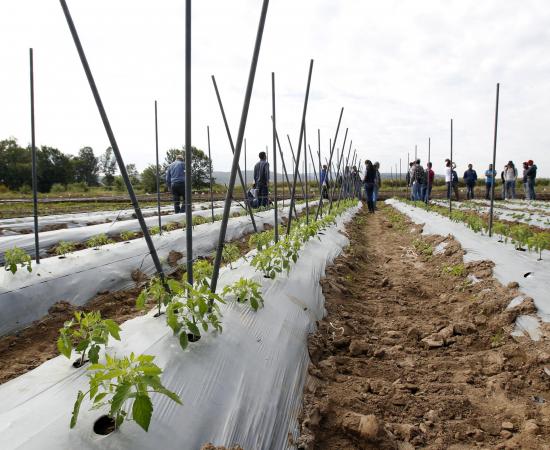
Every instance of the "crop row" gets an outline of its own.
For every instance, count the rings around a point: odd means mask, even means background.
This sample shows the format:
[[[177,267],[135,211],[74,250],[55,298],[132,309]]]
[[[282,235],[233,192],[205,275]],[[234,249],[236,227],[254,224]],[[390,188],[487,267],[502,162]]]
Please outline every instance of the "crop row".
[[[181,403],[179,396],[165,388],[161,382],[162,369],[157,366],[152,355],[135,355],[119,358],[105,354],[105,362],[99,363],[100,348],[108,345],[109,338],[120,340],[120,328],[113,320],[103,319],[97,310],[86,313],[77,311],[72,320],[65,323],[58,338],[58,351],[69,359],[74,349],[80,356],[73,365],[78,368],[88,360],[92,363],[89,367],[89,389],[85,392],[79,391],[74,405],[70,425],[72,429],[76,424],[82,402],[88,396],[92,410],[108,407],[107,418],[115,429],[121,426],[124,420],[131,419],[147,432],[154,411],[150,396],[153,392],[166,396],[177,403]],[[136,308],[143,309],[149,303],[154,303],[160,310],[164,305],[166,322],[184,351],[190,343],[200,340],[202,333],[211,330],[222,332],[222,314],[219,305],[231,302],[246,304],[255,311],[262,307],[264,302],[260,283],[251,279],[242,278],[224,288],[219,294],[211,291],[210,287],[213,268],[208,260],[197,260],[193,266],[194,280],[191,285],[186,280],[152,278],[136,299]],[[284,271],[288,272],[293,264],[298,260],[300,250],[305,243],[336,221],[337,216],[357,202],[349,200],[336,205],[331,213],[316,220],[303,217],[295,221],[291,231],[275,243],[273,229],[249,237],[250,244],[257,249],[250,264],[266,277],[272,279]],[[224,262],[229,265],[240,256],[238,248],[231,244],[225,244],[223,255]]]
[[[542,254],[543,250],[550,250],[550,232],[538,231],[538,229],[525,224],[512,224],[505,221],[493,220],[493,231],[499,238],[498,242],[506,242],[511,241],[519,251],[525,251],[526,247],[529,251],[536,251],[539,255],[539,260],[542,260]],[[434,212],[446,217],[455,222],[462,222],[472,230],[477,233],[489,234],[489,219],[480,215],[475,211],[459,210],[452,210],[449,214],[449,209],[445,207],[435,204],[426,204],[423,202],[415,202],[408,200],[403,200],[407,203],[413,206],[422,208],[430,212]]]

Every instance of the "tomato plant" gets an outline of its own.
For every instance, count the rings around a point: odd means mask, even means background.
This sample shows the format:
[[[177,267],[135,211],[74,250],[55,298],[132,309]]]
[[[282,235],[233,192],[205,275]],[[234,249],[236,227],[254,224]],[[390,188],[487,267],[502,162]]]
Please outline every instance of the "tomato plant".
[[[11,271],[14,275],[17,271],[17,265],[21,265],[21,268],[26,268],[28,272],[32,272],[31,257],[25,250],[17,247],[12,247],[14,248],[6,250],[4,255],[5,265],[4,267],[6,271]]]
[[[230,297],[234,297],[238,303],[243,303],[248,302],[253,310],[256,311],[263,306],[263,297],[261,291],[261,284],[253,280],[242,278],[232,284],[224,287],[222,294],[223,298]]]
[[[160,234],[161,229],[160,228],[159,226],[153,226],[148,229],[150,235],[155,235]]]
[[[249,241],[249,247],[255,248],[259,251],[265,249],[273,242],[274,238],[274,230],[267,230],[260,233],[255,233],[250,236]]]
[[[225,243],[223,249],[222,254],[222,258],[225,264],[229,264],[230,268],[232,268],[232,263],[241,257],[241,254],[239,249],[237,245],[230,243]]]
[[[198,339],[201,335],[201,329],[206,332],[211,327],[220,332],[222,331],[219,303],[225,303],[219,295],[211,292],[210,287],[206,284],[201,283],[197,285],[193,286],[184,281],[183,286],[185,293],[184,297],[180,300],[173,299],[168,305],[166,309],[166,318],[168,326],[172,329],[175,335],[179,337],[179,341],[182,349],[186,348],[190,338]]]
[[[113,243],[114,241],[108,237],[105,233],[103,233],[92,237],[87,241],[86,242],[86,246],[89,248],[98,248],[101,246]]]
[[[60,329],[60,335],[57,341],[57,347],[60,353],[70,359],[74,345],[75,351],[80,354],[80,367],[85,361],[87,355],[89,359],[94,364],[98,362],[99,352],[101,345],[107,345],[110,336],[117,340],[120,340],[120,328],[118,324],[112,320],[108,319],[102,319],[100,312],[94,311],[87,313],[78,310],[74,314],[74,319],[65,322],[63,328]]]
[[[550,233],[546,232],[539,232],[528,238],[527,243],[529,250],[534,250],[538,252],[539,256],[538,261],[542,260],[542,250],[550,250]]]
[[[133,231],[125,231],[120,234],[121,239],[125,241],[128,241],[135,238],[137,235],[137,233]]]
[[[522,250],[524,245],[527,245],[529,238],[533,236],[533,233],[528,225],[513,225],[510,230],[510,234],[518,250]]]
[[[204,259],[199,259],[193,263],[193,270],[194,282],[199,285],[200,283],[210,285],[210,281],[212,277],[213,270],[213,266],[208,260]]]
[[[160,305],[162,304],[166,306],[174,297],[183,293],[183,287],[181,283],[173,279],[165,279],[166,286],[159,277],[155,277],[148,282],[148,286],[141,291],[136,300],[136,309],[143,309],[149,300],[154,300],[160,310]]]
[[[66,241],[60,241],[56,247],[55,252],[56,256],[64,256],[68,253],[72,252],[76,249],[75,243]]]
[[[106,355],[106,362],[102,364],[94,364],[89,367],[89,390],[85,392],[79,391],[73,409],[69,428],[75,428],[82,403],[87,394],[92,405],[91,409],[96,410],[108,405],[109,409],[108,415],[114,422],[115,428],[119,428],[125,420],[134,420],[143,430],[148,431],[153,412],[153,405],[149,393],[156,393],[166,396],[178,404],[182,404],[181,400],[177,394],[165,388],[162,384],[160,377],[162,370],[153,361],[155,356],[147,355],[135,356],[133,352],[129,357],[119,359]]]

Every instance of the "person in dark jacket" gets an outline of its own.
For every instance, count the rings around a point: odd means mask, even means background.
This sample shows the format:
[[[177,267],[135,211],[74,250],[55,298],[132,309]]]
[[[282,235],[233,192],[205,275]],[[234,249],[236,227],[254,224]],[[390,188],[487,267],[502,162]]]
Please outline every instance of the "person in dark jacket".
[[[366,160],[365,163],[366,168],[364,177],[363,181],[365,188],[369,213],[374,213],[375,211],[374,205],[373,198],[374,187],[376,182],[376,169],[370,160]]]
[[[320,174],[320,182],[322,194],[323,199],[328,199],[328,172],[327,165],[323,165]]]
[[[256,164],[254,168],[254,188],[258,189],[258,199],[259,207],[268,207],[268,200],[269,168],[269,164],[267,161],[267,157],[266,153],[262,151],[259,155],[260,160]]]
[[[468,169],[464,173],[463,179],[465,184],[467,188],[467,199],[474,199],[474,194],[475,187],[477,180],[477,173],[473,168],[472,164],[468,164]]]
[[[529,200],[535,200],[536,198],[535,189],[535,185],[537,173],[537,167],[534,163],[533,160],[529,160],[528,163],[529,168],[526,174],[527,178],[528,189],[529,195]]]
[[[173,198],[175,215],[176,214],[185,212],[185,167],[183,155],[178,154],[175,161],[170,164],[166,170],[166,185],[169,191],[171,191]]]
[[[524,196],[526,200],[529,200],[530,198],[527,179],[527,174],[529,167],[527,160],[526,162],[523,162],[522,178],[522,182],[524,190]]]

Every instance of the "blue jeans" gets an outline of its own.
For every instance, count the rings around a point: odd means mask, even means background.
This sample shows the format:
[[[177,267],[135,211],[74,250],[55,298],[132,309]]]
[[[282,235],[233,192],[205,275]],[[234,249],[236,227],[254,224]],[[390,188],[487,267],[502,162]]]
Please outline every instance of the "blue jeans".
[[[515,181],[506,181],[505,183],[505,187],[506,199],[515,199],[516,194],[515,191]]]
[[[258,195],[259,207],[267,207],[268,205],[268,186],[261,186],[261,184],[258,188]]]
[[[374,184],[373,193],[373,202],[375,207],[376,207],[376,203],[378,199],[379,186],[376,184]]]
[[[427,194],[429,189],[428,185],[424,184],[422,185],[421,186],[421,200],[425,202],[428,202]]]
[[[534,178],[532,179],[528,179],[527,183],[529,195],[529,200],[534,200],[536,199],[535,188],[535,180]]]
[[[423,199],[422,194],[422,186],[420,183],[416,182],[414,182],[413,185],[413,199],[414,201],[418,201]]]
[[[469,184],[467,184],[467,199],[474,199],[474,191],[475,185]]]
[[[375,183],[365,183],[365,186],[366,198],[369,212],[374,212],[374,208],[373,195]]]

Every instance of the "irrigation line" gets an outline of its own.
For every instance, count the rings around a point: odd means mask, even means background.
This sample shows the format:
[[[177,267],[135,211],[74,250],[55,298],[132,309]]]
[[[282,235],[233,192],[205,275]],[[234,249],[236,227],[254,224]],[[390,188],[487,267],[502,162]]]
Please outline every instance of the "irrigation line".
[[[145,223],[144,218],[132,185],[130,180],[116,140],[109,121],[92,74],[74,24],[65,0],[60,0],[61,5],[65,16],[87,78],[111,146],[115,155],[120,172],[125,184],[146,242],[157,272],[165,288],[168,289],[165,280],[165,276],[157,253],[148,230]]]
[[[214,294],[216,290],[226,233],[232,196],[237,172],[244,135],[254,81],[260,49],[269,2],[269,0],[263,0],[262,9],[250,69],[238,133],[235,151],[233,157],[232,168],[230,176],[228,191],[226,196],[223,216],[216,253],[211,283],[211,290]]]
[[[290,198],[290,206],[288,218],[287,229],[287,235],[289,235],[291,230],[292,222],[292,216],[291,212],[295,204],[296,186],[297,180],[299,173],[299,168],[303,137],[305,120],[307,111],[313,66],[313,58],[310,61],[306,91],[303,108],[302,117],[300,125],[300,134],[298,147],[297,151],[295,167],[293,179],[292,190]]]
[[[35,131],[34,97],[34,73],[33,52],[33,48],[29,48],[29,61],[30,83],[30,96],[31,118],[31,144],[32,166],[32,179],[33,201],[34,240],[35,244],[35,260],[37,264],[40,264],[39,234],[38,223],[38,217],[37,176],[37,161],[36,154]]]
[[[327,162],[327,179],[331,168],[332,159],[335,145],[339,131],[340,126],[342,117],[344,110],[342,106],[340,113],[336,130],[333,144],[332,141],[329,141],[329,145],[330,151],[329,159]],[[322,206],[323,201],[322,192],[320,194],[320,198],[315,216],[315,220],[317,220]],[[328,191],[328,186],[327,187],[327,193]]]
[[[490,205],[489,230],[489,237],[492,237],[493,220],[494,212],[494,196],[496,180],[496,167],[495,169],[496,161],[497,139],[498,122],[499,104],[499,97],[500,83],[497,83],[496,90],[496,97],[495,118],[494,135],[493,156],[492,171],[493,169],[492,178],[491,194]]]
[[[212,79],[216,95],[222,116],[232,152],[235,156],[235,148],[234,144],[223,105],[217,84],[216,80],[214,75],[212,75]],[[249,203],[247,196],[247,187],[246,183],[243,178],[242,174],[239,164],[237,166],[237,170],[243,191],[244,199],[246,205],[249,212],[254,230],[255,234],[258,232],[256,224],[254,219],[251,205]]]

